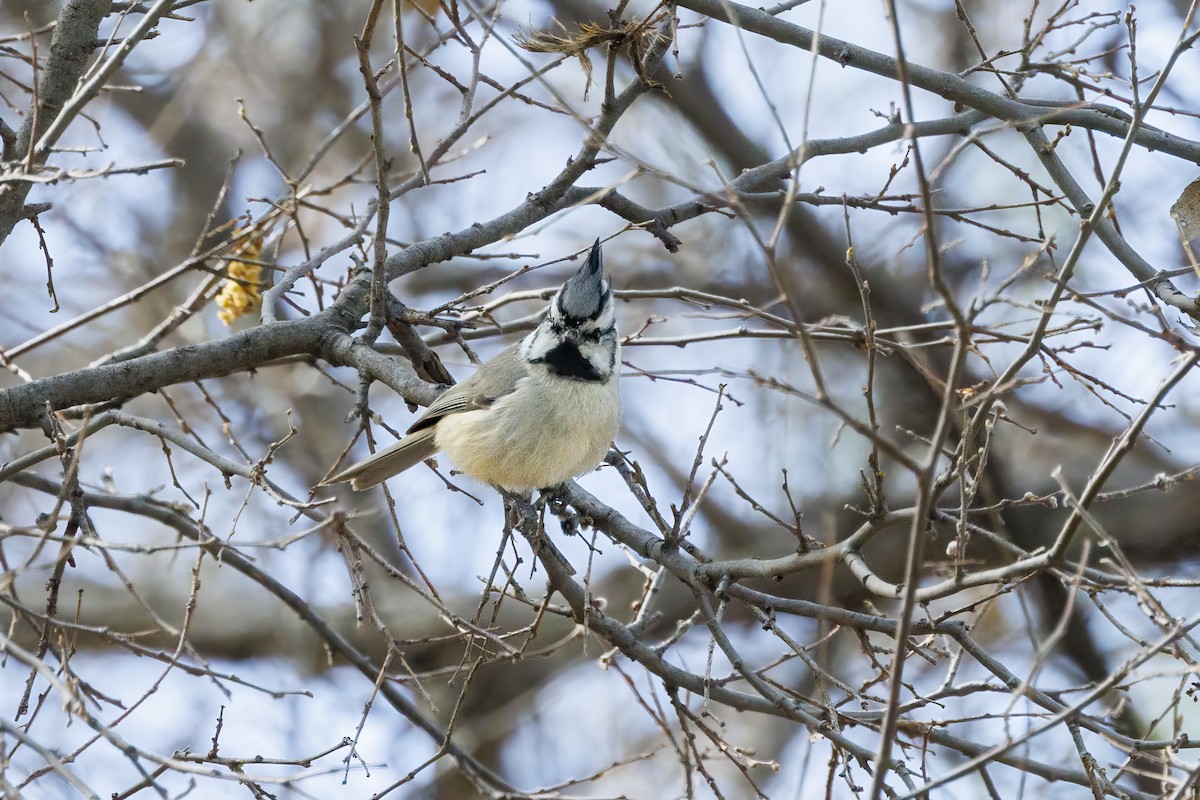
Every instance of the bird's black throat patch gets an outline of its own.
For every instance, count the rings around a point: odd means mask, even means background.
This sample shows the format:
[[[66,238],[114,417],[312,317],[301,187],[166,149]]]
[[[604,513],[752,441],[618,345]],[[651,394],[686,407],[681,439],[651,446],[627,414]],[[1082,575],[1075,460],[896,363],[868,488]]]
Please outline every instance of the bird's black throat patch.
[[[570,342],[562,342],[536,361],[545,364],[554,375],[578,380],[598,382],[604,380],[604,377],[589,360],[585,358],[575,344]]]

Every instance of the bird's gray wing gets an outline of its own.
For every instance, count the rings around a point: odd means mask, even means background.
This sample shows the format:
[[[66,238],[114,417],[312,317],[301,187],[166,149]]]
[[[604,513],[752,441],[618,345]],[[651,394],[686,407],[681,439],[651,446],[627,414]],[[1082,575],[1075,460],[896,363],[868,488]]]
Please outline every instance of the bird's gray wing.
[[[435,400],[407,431],[410,434],[432,426],[442,418],[451,414],[488,408],[498,399],[514,391],[519,381],[529,373],[525,359],[520,355],[519,343],[511,346],[480,367],[471,377],[451,387]]]
[[[321,486],[350,481],[355,491],[368,488],[434,455],[437,450],[433,425],[447,415],[489,407],[499,398],[514,391],[519,381],[528,374],[527,362],[519,353],[518,345],[514,345],[501,353],[478,369],[474,375],[444,392],[408,430],[408,435],[401,440],[325,480]]]

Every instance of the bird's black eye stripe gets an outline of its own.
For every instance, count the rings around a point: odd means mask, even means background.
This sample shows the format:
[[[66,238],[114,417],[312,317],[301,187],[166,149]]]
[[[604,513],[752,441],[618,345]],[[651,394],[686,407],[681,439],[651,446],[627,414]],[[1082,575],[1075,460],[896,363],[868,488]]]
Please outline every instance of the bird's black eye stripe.
[[[586,341],[593,342],[599,342],[601,339],[603,333],[599,330],[593,330],[586,333],[583,337]]]

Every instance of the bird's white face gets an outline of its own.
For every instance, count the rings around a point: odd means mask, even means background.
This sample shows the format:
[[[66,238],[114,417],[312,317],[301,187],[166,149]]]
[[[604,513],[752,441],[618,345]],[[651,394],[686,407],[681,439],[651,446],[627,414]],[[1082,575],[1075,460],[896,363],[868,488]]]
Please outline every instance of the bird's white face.
[[[618,346],[611,286],[603,276],[599,250],[597,245],[585,265],[565,283],[552,300],[547,317],[521,342],[521,353],[529,363],[542,365],[553,374],[568,379],[587,381],[608,381],[616,370]]]

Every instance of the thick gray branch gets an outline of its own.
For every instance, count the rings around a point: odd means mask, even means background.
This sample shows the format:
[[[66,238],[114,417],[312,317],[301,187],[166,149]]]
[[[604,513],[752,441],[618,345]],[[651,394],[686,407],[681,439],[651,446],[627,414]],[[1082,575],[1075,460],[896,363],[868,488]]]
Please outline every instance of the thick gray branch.
[[[0,432],[34,425],[45,414],[47,405],[53,410],[130,398],[178,383],[223,376],[253,368],[282,357],[319,352],[324,337],[338,333],[326,314],[295,321],[287,321],[242,332],[223,339],[178,348],[117,363],[79,369],[19,385],[0,393]]]
[[[26,114],[25,121],[18,133],[12,155],[15,161],[24,161],[37,138],[57,117],[74,92],[96,47],[100,23],[109,11],[112,0],[70,0],[60,12],[51,43],[50,54],[45,63],[38,86],[38,106]],[[14,182],[0,185],[0,245],[4,242],[18,221],[25,219],[24,202],[33,184],[28,182]]]
[[[1013,124],[1036,122],[1077,126],[1125,138],[1130,124],[1118,110],[1077,106],[1062,107],[1047,101],[1019,101],[986,90],[953,74],[905,61],[905,72],[909,84]],[[680,6],[777,41],[809,51],[813,50],[814,31],[779,19],[760,10],[724,0],[679,0]],[[844,66],[859,69],[891,79],[899,79],[899,64],[895,58],[825,35],[817,37],[816,52]],[[1200,165],[1200,144],[1154,128],[1144,126],[1135,138],[1137,144],[1151,151],[1159,150]]]

